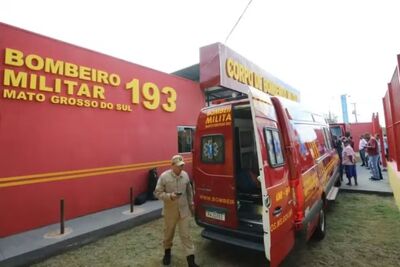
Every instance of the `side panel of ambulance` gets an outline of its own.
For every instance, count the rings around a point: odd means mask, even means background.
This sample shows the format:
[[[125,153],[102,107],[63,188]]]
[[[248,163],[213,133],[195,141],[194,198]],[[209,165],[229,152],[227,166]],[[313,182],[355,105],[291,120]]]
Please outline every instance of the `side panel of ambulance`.
[[[292,151],[290,159],[292,168],[291,169],[290,181],[294,195],[295,204],[294,207],[295,211],[294,222],[297,230],[303,230],[299,233],[305,233],[304,239],[308,240],[313,234],[318,239],[322,239],[325,234],[325,207],[327,203],[327,196],[332,189],[338,174],[338,157],[333,147],[329,129],[322,116],[305,111],[301,106],[296,103],[275,97],[271,97],[281,121],[286,121],[287,129],[284,129],[292,139],[289,145]]]

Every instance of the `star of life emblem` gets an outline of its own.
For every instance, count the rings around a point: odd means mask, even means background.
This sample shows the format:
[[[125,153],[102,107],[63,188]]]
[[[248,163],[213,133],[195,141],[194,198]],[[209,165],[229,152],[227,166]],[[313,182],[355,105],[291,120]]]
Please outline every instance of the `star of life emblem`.
[[[213,144],[211,140],[208,141],[208,142],[204,144],[203,149],[203,153],[208,159],[212,159],[212,158],[217,156],[219,152],[219,147],[217,143],[215,141]]]

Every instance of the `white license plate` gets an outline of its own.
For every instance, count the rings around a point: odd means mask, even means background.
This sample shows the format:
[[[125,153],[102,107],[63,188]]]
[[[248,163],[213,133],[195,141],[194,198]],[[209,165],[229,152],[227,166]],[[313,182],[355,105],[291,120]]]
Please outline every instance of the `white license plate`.
[[[214,211],[206,210],[206,214],[205,212],[206,217],[222,221],[225,221],[225,213],[221,213]]]

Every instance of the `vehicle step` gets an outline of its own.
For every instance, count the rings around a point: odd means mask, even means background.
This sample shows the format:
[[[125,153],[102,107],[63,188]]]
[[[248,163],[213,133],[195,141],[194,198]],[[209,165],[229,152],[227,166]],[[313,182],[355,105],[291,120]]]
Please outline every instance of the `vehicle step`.
[[[336,198],[339,191],[339,187],[332,187],[332,188],[328,194],[327,196],[327,200],[330,201],[334,201]]]
[[[202,233],[201,231],[201,236],[208,239],[226,243],[240,247],[242,247],[258,251],[264,252],[264,245],[263,243],[259,243],[251,240],[248,240],[231,235],[227,235],[222,233],[218,233],[207,229],[203,229]]]

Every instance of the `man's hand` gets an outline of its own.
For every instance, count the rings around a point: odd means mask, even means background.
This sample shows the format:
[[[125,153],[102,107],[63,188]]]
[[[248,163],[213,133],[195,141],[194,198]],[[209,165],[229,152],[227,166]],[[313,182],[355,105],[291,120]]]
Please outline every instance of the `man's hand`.
[[[171,193],[170,196],[171,200],[175,200],[179,198],[181,196],[181,192],[180,194],[175,192]]]
[[[192,216],[196,215],[195,214],[195,208],[194,203],[190,203],[192,204],[189,204],[189,206]]]

